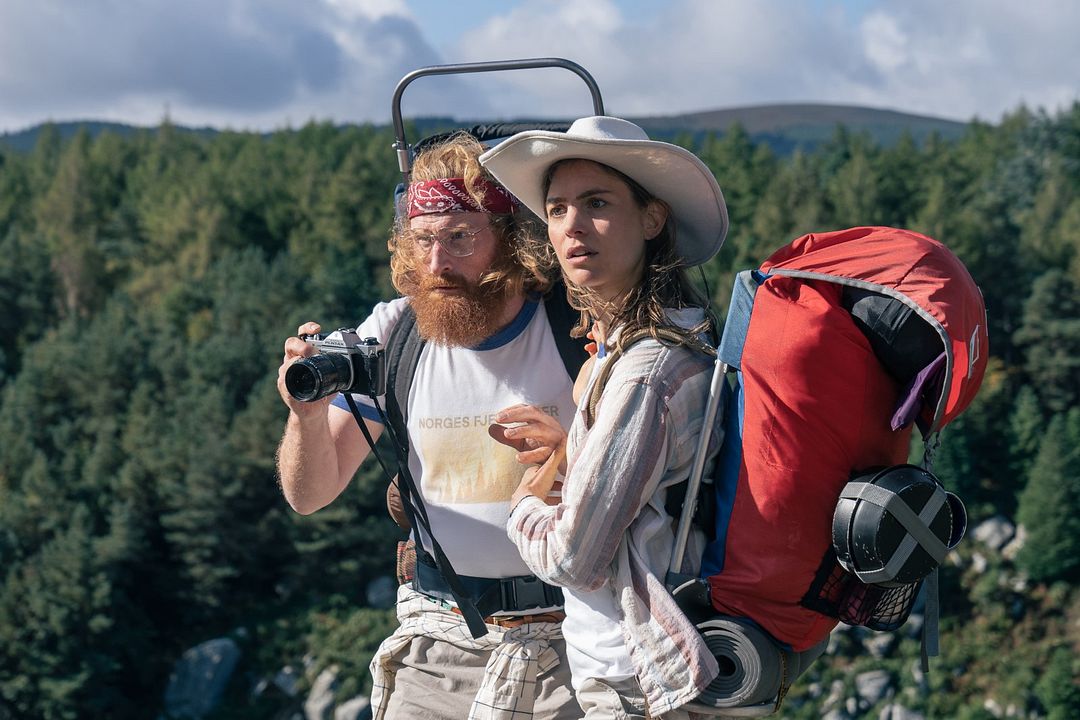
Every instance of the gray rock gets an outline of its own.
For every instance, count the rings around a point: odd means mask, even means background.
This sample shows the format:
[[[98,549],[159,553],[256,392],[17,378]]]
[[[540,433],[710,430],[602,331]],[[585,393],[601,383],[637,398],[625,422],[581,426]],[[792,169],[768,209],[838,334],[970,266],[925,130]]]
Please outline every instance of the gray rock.
[[[396,598],[398,589],[398,585],[395,579],[385,575],[377,578],[368,584],[366,591],[366,598],[368,606],[381,609],[388,609],[394,607],[396,603]]]
[[[973,539],[996,551],[1001,550],[1015,535],[1015,527],[1008,519],[1001,515],[997,515],[984,521],[977,526],[972,533]]]
[[[879,632],[868,636],[863,642],[864,647],[870,652],[873,657],[880,659],[889,655],[895,647],[898,638],[896,634],[892,632]]]
[[[1025,573],[1017,573],[1017,574],[1008,578],[1007,587],[1017,593],[1026,594],[1029,588],[1029,579]]]
[[[888,671],[882,670],[876,670],[859,674],[855,678],[855,686],[856,692],[860,699],[866,703],[865,707],[870,707],[882,700],[891,689],[892,679]]]
[[[861,713],[860,702],[858,698],[854,697],[850,697],[846,699],[844,707],[846,714],[851,717],[858,717]]]
[[[926,690],[928,686],[926,674],[922,669],[921,660],[914,660],[911,665],[911,671],[912,679],[916,687],[922,690]]]
[[[227,637],[207,641],[184,652],[174,667],[164,697],[165,715],[171,718],[189,718],[197,720],[207,715],[217,707],[240,656],[240,651],[235,642]]]
[[[892,703],[884,707],[878,716],[878,720],[925,720],[924,715],[908,709],[900,704]]]
[[[334,720],[371,720],[372,714],[369,698],[362,696],[357,696],[339,705],[334,712]]]
[[[304,704],[304,712],[306,720],[330,720],[335,700],[334,693],[338,685],[337,680],[338,670],[337,666],[332,666],[325,669],[318,675]]]
[[[973,552],[971,560],[972,560],[972,568],[976,573],[980,575],[984,573],[988,566],[988,561],[984,555],[978,552]]]
[[[909,637],[915,637],[919,636],[925,621],[923,614],[913,612],[908,618],[903,627],[904,633]]]
[[[299,673],[291,666],[284,666],[273,678],[272,683],[286,695],[291,698],[296,697],[299,691]]]
[[[984,701],[983,708],[992,715],[997,718],[1003,717],[1004,711],[1000,704],[992,698],[988,698]]]
[[[828,696],[823,701],[821,705],[821,709],[829,709],[838,704],[842,700],[844,691],[844,682],[841,680],[834,680],[831,685]]]
[[[851,717],[845,710],[837,708],[829,711],[822,716],[822,720],[851,720]]]
[[[1015,561],[1016,555],[1024,546],[1026,539],[1026,530],[1023,525],[1019,525],[1016,529],[1015,536],[1001,549],[1001,553],[1004,558],[1010,561]]]
[[[830,656],[845,655],[855,651],[859,644],[859,639],[856,631],[859,629],[840,622],[831,632],[829,638],[825,655]]]

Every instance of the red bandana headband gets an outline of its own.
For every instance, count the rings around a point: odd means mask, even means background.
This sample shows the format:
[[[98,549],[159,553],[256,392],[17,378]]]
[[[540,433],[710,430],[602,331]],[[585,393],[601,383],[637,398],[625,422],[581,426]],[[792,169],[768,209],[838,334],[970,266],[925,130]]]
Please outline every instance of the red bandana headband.
[[[482,179],[478,183],[479,189],[484,191],[483,203],[479,205],[468,191],[463,178],[442,178],[411,183],[408,188],[408,215],[410,219],[420,215],[436,213],[471,212],[481,212],[495,214],[508,214],[514,211],[516,203],[512,195],[502,187]]]

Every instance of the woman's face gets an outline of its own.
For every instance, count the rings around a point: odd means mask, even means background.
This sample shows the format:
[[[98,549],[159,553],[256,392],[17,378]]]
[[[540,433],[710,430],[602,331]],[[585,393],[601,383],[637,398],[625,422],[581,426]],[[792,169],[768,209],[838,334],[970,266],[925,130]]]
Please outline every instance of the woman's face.
[[[549,237],[567,279],[576,285],[592,290],[605,300],[616,302],[642,279],[645,263],[645,243],[656,236],[663,227],[667,215],[662,205],[652,201],[644,208],[638,205],[629,186],[604,166],[588,160],[572,160],[561,163],[553,173],[545,204]]]

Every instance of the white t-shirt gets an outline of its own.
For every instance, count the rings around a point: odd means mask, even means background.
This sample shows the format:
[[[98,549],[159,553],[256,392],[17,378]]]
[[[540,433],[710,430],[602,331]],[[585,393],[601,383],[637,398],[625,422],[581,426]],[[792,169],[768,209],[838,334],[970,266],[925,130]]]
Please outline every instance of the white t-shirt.
[[[596,590],[587,592],[563,588],[565,616],[563,623],[563,634],[566,641],[567,660],[571,669],[571,683],[577,692],[586,679],[593,678],[616,681],[632,677],[636,675],[625,641],[621,625],[617,619],[621,613],[612,587],[607,583]],[[601,344],[599,353],[592,367],[589,386],[609,358]],[[588,402],[588,392],[582,396],[582,404]]]
[[[572,382],[561,359],[542,304],[528,299],[512,323],[474,348],[449,347],[427,342],[420,355],[408,398],[409,468],[420,488],[433,532],[459,575],[495,578],[532,574],[505,533],[510,498],[525,471],[514,450],[491,439],[487,429],[498,411],[520,402],[538,406],[568,428],[573,418]],[[408,300],[400,299],[378,304],[357,330],[357,335],[387,341]],[[380,421],[369,398],[355,395],[359,410],[368,419]],[[343,396],[334,400],[334,405],[348,412]]]
[[[596,590],[588,592],[564,588],[564,607],[566,616],[563,622],[563,632],[566,643],[567,658],[572,672],[572,684],[577,692],[587,678],[597,678],[612,682],[636,676],[622,626],[618,619],[622,614],[614,589],[609,582]],[[667,309],[668,319],[681,327],[691,328],[704,321],[704,315],[699,309],[690,308],[681,310]],[[662,552],[656,552],[651,559],[650,569],[656,577],[664,578],[671,547],[665,547]],[[590,376],[589,388],[603,366],[610,359],[602,343]],[[657,490],[653,500],[657,507],[663,507],[666,500],[667,487]],[[590,393],[586,390],[581,399],[583,405],[588,402]],[[688,546],[690,554],[701,544],[692,542]]]

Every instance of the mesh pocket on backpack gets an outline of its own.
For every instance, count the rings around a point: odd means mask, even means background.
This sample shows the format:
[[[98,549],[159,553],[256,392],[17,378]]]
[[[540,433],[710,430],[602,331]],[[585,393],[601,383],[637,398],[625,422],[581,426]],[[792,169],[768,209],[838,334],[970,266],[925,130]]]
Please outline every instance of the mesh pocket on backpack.
[[[851,625],[856,625],[879,631],[892,631],[901,627],[910,614],[923,581],[891,587],[866,584],[840,566],[833,551],[830,547],[809,589],[800,602],[802,606]]]

